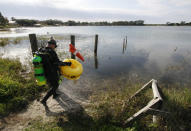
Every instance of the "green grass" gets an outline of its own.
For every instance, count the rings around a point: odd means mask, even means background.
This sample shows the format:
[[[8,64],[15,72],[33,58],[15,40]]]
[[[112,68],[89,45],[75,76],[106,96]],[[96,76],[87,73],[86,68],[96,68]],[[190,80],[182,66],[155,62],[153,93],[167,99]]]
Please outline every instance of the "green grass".
[[[178,88],[174,88],[172,84],[170,88],[161,87],[162,89],[164,100],[162,110],[170,113],[169,115],[165,114],[161,116],[159,116],[159,120],[157,124],[152,124],[152,117],[153,116],[149,115],[141,119],[136,121],[136,126],[134,125],[130,125],[131,129],[133,127],[138,130],[174,130],[190,130],[191,124],[190,117],[191,119],[191,89],[189,88],[180,87]],[[128,103],[127,104],[125,108],[125,111],[120,111],[123,107],[124,100],[127,100],[132,92],[136,89],[136,90],[142,86],[137,85],[133,86],[131,84],[131,87],[127,87],[126,89],[117,91],[101,92],[94,96],[93,101],[94,105],[91,110],[96,109],[96,112],[94,112],[94,116],[100,120],[99,118],[104,118],[105,116],[105,120],[101,122],[104,123],[119,123],[123,121],[129,117],[147,104],[148,101],[152,99],[152,90],[148,91],[134,99]]]
[[[190,130],[191,124],[191,89],[189,88],[179,87],[181,88],[171,88],[163,89],[164,97],[165,102],[164,103],[163,110],[170,112],[170,113],[171,114],[166,117],[162,118],[160,122],[160,126],[164,126],[167,125],[167,129],[170,130]]]
[[[158,123],[154,124],[152,122],[152,114],[138,120],[127,127],[124,127],[122,124],[125,120],[135,113],[147,104],[152,98],[152,91],[151,89],[145,92],[128,102],[126,102],[130,97],[134,93],[145,83],[140,83],[138,84],[129,84],[124,88],[105,88],[104,90],[100,90],[93,94],[92,94],[90,98],[91,104],[86,107],[86,111],[80,112],[76,114],[69,114],[65,116],[61,116],[57,117],[52,121],[47,122],[43,122],[40,118],[35,120],[31,121],[28,126],[25,130],[54,131],[69,130],[90,130],[94,131],[98,130],[103,131],[136,131],[140,130],[145,131],[149,130],[150,131],[161,130],[159,131],[178,130],[190,130],[191,124],[190,117],[191,119],[191,88],[179,87],[176,85],[169,85],[167,89],[164,85],[160,84],[163,94],[164,101],[163,105],[162,110],[171,113],[169,114],[160,116]],[[47,89],[37,87],[32,73],[26,74],[25,66],[24,68],[20,62],[16,60],[4,59],[0,58],[0,116],[5,116],[12,112],[16,112],[26,108],[29,103],[33,100],[39,97],[40,92]]]
[[[10,42],[8,38],[0,38],[0,46],[2,46],[2,47],[8,44],[10,43],[8,42]]]
[[[16,60],[4,59],[0,58],[0,104],[0,116],[5,116],[12,112],[16,112],[21,110],[25,108],[28,104],[31,101],[38,97],[39,97],[40,92],[43,90],[45,90],[44,88],[40,88],[37,86],[36,85],[35,80],[32,73],[30,73],[26,74],[25,66],[24,68],[18,60]]]
[[[13,44],[19,44],[21,41],[26,39],[26,37],[16,37],[14,38],[0,38],[0,46],[3,47],[7,45],[12,43]]]
[[[36,119],[31,121],[28,125],[28,128],[24,129],[24,131],[63,131],[61,127],[58,127],[57,123],[55,121],[45,122],[47,123],[42,122],[42,118],[40,117],[36,118]]]
[[[152,99],[153,95],[151,89],[133,99],[129,103],[124,102],[129,99],[131,95],[137,91],[141,86],[142,84],[133,85],[129,84],[126,88],[122,89],[109,89],[102,91],[97,92],[90,97],[91,104],[86,107],[86,112],[78,113],[75,117],[70,115],[62,116],[55,118],[52,122],[44,123],[40,121],[33,121],[26,130],[34,129],[37,130],[50,130],[55,131],[60,130],[73,131],[77,130],[82,131],[90,130],[91,131],[140,131],[138,130],[145,131],[157,131],[186,130],[190,130],[191,124],[190,120],[191,116],[191,89],[187,88],[169,88],[161,87],[163,94],[164,101],[163,106],[161,110],[171,113],[167,115],[163,115],[158,117],[158,122],[154,124],[152,122],[152,115],[149,115],[138,120],[126,127],[121,124],[128,118],[139,110],[146,105]]]

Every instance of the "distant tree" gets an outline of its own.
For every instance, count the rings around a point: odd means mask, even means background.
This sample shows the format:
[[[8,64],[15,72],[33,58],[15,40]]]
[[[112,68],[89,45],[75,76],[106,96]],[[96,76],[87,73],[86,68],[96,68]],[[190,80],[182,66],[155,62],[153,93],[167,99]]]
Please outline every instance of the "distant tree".
[[[8,24],[9,23],[8,19],[1,14],[1,11],[0,13],[0,25],[4,26]]]
[[[166,22],[166,25],[170,25],[171,23],[170,22]]]
[[[181,21],[180,23],[181,25],[185,25],[187,23],[185,21]]]
[[[181,24],[179,23],[174,23],[178,26]]]
[[[144,21],[142,20],[138,20],[134,21],[115,21],[109,24],[112,25],[123,25],[121,26],[130,25],[144,25]]]
[[[136,23],[134,24],[139,25],[143,25],[144,24],[144,20],[138,20],[134,22]]]
[[[16,20],[15,17],[11,17],[11,20],[14,21]]]
[[[81,22],[80,25],[88,25],[90,23],[86,22]],[[94,23],[90,24],[93,25],[93,24]]]
[[[66,22],[66,25],[70,26],[74,26],[78,24],[74,21],[70,20]]]
[[[20,26],[35,26],[33,25],[38,23],[38,20],[22,19],[15,19],[15,22]]]
[[[43,21],[40,22],[46,25],[63,25],[64,23],[63,22],[59,20],[54,20],[51,19]]]

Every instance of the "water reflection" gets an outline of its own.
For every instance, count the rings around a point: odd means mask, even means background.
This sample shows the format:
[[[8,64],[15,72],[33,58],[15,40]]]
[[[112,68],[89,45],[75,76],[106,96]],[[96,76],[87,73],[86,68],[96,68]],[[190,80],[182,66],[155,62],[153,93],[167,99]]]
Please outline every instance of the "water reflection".
[[[190,56],[185,56],[181,54],[175,54],[173,55],[172,56],[173,64],[169,65],[166,69],[165,73],[163,73],[163,74],[160,79],[161,79],[162,82],[166,84],[170,84],[177,83],[183,85],[187,85],[188,87],[190,83],[191,73],[191,65]]]
[[[98,69],[98,59],[97,55],[94,55],[95,67],[95,69]]]
[[[7,45],[3,47],[0,47],[0,53],[1,57],[6,58],[10,58],[19,59],[22,63],[26,65],[30,60],[30,59],[32,56],[30,47],[29,42],[29,40],[20,40],[20,43],[18,44],[12,44],[12,43]]]
[[[69,48],[68,44],[70,44],[70,35],[75,33],[76,39],[76,47],[85,58],[85,62],[82,63],[84,68],[84,72],[81,77],[76,83],[72,82],[72,85],[77,89],[79,89],[75,87],[79,86],[80,90],[87,87],[96,88],[109,85],[113,87],[114,86],[120,85],[119,79],[124,81],[122,83],[129,80],[138,79],[144,79],[145,81],[149,80],[153,78],[157,79],[163,83],[169,84],[175,82],[184,84],[185,83],[189,83],[191,75],[190,67],[191,67],[190,57],[191,47],[190,43],[191,39],[190,34],[191,36],[190,27],[118,27],[64,27],[50,28],[46,28],[36,28],[28,29],[28,32],[36,32],[40,34],[45,34],[49,33],[46,37],[48,38],[53,35],[58,42],[58,46],[57,51],[61,60],[72,57],[69,52],[68,53]],[[24,56],[31,51],[26,52],[30,48],[29,41],[22,41],[20,46],[14,45],[8,46],[4,48],[0,48],[0,52],[3,56],[7,56],[12,57],[11,53],[16,56],[20,56],[24,60]],[[98,56],[94,56],[94,52],[95,34],[99,34],[99,41]],[[98,83],[102,83],[104,85],[99,85]],[[43,39],[41,43],[45,43]],[[127,33],[128,34],[128,42],[127,40]],[[121,84],[122,87],[126,84]],[[127,48],[127,41],[129,46]]]
[[[124,54],[126,50],[127,46],[127,35],[123,40],[123,49],[122,53]]]

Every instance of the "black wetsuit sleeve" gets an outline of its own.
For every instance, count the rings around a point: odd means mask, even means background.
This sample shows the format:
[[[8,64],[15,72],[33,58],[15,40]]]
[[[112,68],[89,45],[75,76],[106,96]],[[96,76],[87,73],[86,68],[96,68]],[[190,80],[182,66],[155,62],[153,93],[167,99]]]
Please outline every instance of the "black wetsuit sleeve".
[[[64,62],[60,61],[55,51],[54,50],[50,50],[50,54],[51,54],[53,60],[53,64],[55,64],[57,66],[71,66],[71,62]]]

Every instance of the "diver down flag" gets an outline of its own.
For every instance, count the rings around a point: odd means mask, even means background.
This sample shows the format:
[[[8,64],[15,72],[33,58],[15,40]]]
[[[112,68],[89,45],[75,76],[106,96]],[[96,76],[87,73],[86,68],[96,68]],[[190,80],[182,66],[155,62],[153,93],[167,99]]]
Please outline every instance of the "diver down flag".
[[[80,51],[77,51],[75,47],[71,44],[69,44],[69,51],[83,61],[84,61],[84,60],[83,56],[78,52]]]

